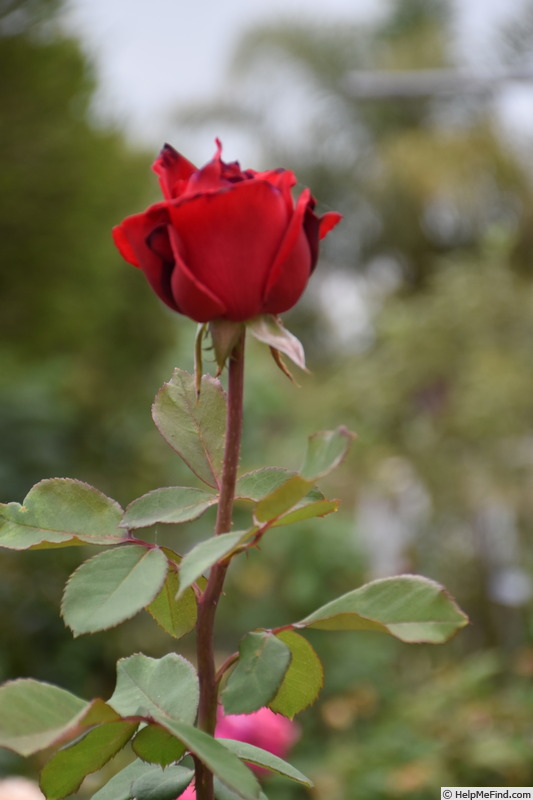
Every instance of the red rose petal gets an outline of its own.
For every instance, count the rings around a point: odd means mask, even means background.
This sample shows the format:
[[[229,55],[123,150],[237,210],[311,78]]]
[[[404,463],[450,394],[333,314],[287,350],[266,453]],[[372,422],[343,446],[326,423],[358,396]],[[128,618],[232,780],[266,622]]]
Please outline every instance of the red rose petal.
[[[320,219],[319,238],[322,239],[342,220],[342,215],[336,212],[326,212]]]
[[[270,271],[284,237],[289,221],[285,202],[280,192],[268,183],[248,180],[236,183],[222,191],[187,198],[169,207],[171,223],[176,232],[180,257],[198,284],[209,289],[226,308],[225,317],[235,321],[246,320],[262,312],[264,291]],[[178,304],[182,307],[182,299],[175,290],[174,296]]]
[[[291,214],[294,207],[294,202],[291,189],[297,182],[296,178],[291,171],[283,169],[278,169],[261,173],[257,173],[254,177],[255,180],[262,180],[266,181],[277,188],[282,194],[287,206],[288,213]]]
[[[195,166],[168,144],[165,144],[160,153],[157,159],[152,166],[153,171],[159,176],[159,181],[164,197],[168,200],[177,198],[183,191],[189,178],[196,170]]]
[[[170,280],[173,267],[173,257],[168,241],[167,227],[168,219],[166,204],[161,203],[153,206],[143,213],[127,217],[120,225],[113,229],[114,241],[125,260],[137,267],[141,268],[154,291],[160,298],[175,311],[179,310],[175,302],[171,291]]]
[[[177,233],[173,228],[169,228],[170,238],[174,253],[175,265],[171,280],[171,287],[173,296],[181,312],[196,321],[201,323],[225,316],[227,309],[222,301],[192,273],[181,254],[181,248]]]
[[[288,228],[271,268],[265,288],[264,299],[264,312],[269,313],[281,313],[294,305],[304,290],[312,270],[311,251],[304,230],[304,218],[312,198],[309,189],[305,189],[299,198]]]

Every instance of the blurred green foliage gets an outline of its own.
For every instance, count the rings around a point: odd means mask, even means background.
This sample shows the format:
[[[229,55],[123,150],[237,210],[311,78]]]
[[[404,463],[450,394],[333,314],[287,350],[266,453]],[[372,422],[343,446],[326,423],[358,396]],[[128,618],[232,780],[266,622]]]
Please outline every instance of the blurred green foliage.
[[[351,69],[431,69],[455,64],[452,3],[405,0],[376,24],[313,27],[286,23],[249,32],[234,59],[231,99],[180,112],[182,138],[208,124],[211,132],[228,126],[260,143],[265,165],[284,164],[320,199],[319,212],[334,207],[346,215],[342,226],[325,243],[321,264],[302,303],[284,321],[304,341],[313,375],[300,377],[300,391],[283,379],[258,343],[249,342],[243,467],[300,466],[308,433],[343,423],[360,434],[351,457],[323,488],[343,500],[343,511],[329,518],[271,532],[260,552],[235,563],[221,608],[220,658],[233,651],[247,629],[290,622],[386,568],[420,572],[445,583],[475,623],[446,648],[410,647],[369,635],[309,634],[326,667],[326,685],[318,705],[300,716],[304,735],[294,754],[298,765],[315,779],[317,800],[433,798],[439,786],[531,785],[531,560],[533,477],[533,288],[532,189],[530,172],[520,152],[501,136],[489,97],[457,96],[406,100],[354,100],[343,79]],[[0,22],[18,6],[18,25],[0,25],[0,67],[11,79],[0,84],[4,122],[0,127],[0,240],[3,253],[0,325],[0,471],[2,500],[19,500],[39,478],[61,474],[87,480],[124,503],[156,486],[189,482],[153,428],[148,411],[152,397],[175,363],[190,370],[193,326],[167,312],[146,289],[141,274],[121,263],[110,242],[110,226],[158,196],[147,169],[151,156],[135,153],[118,133],[95,128],[87,112],[94,84],[77,46],[35,23],[48,3],[9,2],[0,5]],[[63,578],[80,559],[79,551],[1,555],[0,598],[8,611],[0,622],[0,677],[32,674],[88,696],[111,693],[115,658],[138,649],[156,656],[170,647],[145,615],[109,633],[72,641],[56,615]],[[209,513],[199,523],[153,532],[159,541],[180,537],[187,546],[212,522]],[[305,790],[273,781],[271,792],[279,800],[305,798]],[[286,110],[298,106],[299,120]]]
[[[103,489],[127,498],[133,482],[142,482],[153,468],[148,447],[143,446],[146,412],[152,393],[145,378],[158,376],[157,363],[164,349],[174,342],[177,328],[145,290],[143,276],[123,267],[111,244],[110,228],[117,220],[147,203],[156,186],[150,186],[146,155],[133,152],[118,133],[99,130],[90,124],[87,111],[95,83],[77,45],[35,22],[26,29],[0,37],[0,70],[9,77],[0,88],[3,118],[0,130],[0,234],[2,253],[0,335],[0,373],[2,377],[0,432],[3,447],[0,456],[1,499],[19,497],[39,478],[55,475],[68,467],[81,479],[100,481]]]
[[[0,496],[2,501],[21,500],[32,485],[42,478],[67,475],[91,482],[123,502],[164,480],[166,465],[148,414],[154,391],[169,371],[168,353],[177,346],[177,325],[145,288],[143,276],[122,263],[111,243],[110,226],[150,201],[156,187],[150,181],[148,155],[133,151],[118,132],[100,130],[89,121],[89,106],[95,83],[76,42],[65,39],[55,27],[51,13],[56,2],[4,2],[0,8],[0,71],[9,78],[1,82],[0,167]],[[81,691],[99,692],[114,673],[109,644],[87,639],[78,648],[68,636],[58,613],[62,583],[80,558],[80,552],[58,551],[19,558],[3,552],[0,562],[0,598],[8,611],[0,621],[0,675],[3,679],[30,673]]]

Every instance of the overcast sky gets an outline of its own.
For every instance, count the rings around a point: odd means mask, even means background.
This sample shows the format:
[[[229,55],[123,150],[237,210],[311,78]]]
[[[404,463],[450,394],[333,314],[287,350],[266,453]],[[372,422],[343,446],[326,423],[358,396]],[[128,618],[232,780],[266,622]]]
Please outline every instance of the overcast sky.
[[[66,22],[69,30],[77,35],[95,64],[100,85],[98,104],[102,111],[124,121],[131,133],[151,146],[158,146],[166,137],[171,114],[178,105],[194,99],[211,97],[220,85],[225,68],[236,43],[248,27],[265,20],[291,16],[318,24],[340,19],[355,20],[376,16],[383,6],[381,0],[231,0],[73,0],[67,0]],[[465,51],[475,53],[479,63],[483,63],[483,46],[495,22],[508,15],[513,8],[528,0],[454,0],[460,10],[462,38],[469,43]]]

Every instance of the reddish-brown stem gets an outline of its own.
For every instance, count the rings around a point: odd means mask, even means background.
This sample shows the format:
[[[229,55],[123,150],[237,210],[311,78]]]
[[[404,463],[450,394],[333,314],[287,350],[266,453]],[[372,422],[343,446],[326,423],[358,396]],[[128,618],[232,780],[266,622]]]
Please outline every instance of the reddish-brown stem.
[[[228,564],[217,564],[211,570],[206,588],[198,602],[198,615],[196,627],[197,643],[197,664],[200,686],[200,695],[198,715],[198,727],[213,736],[215,730],[217,709],[217,682],[214,653],[214,623],[217,606],[221,595]],[[228,400],[225,450],[215,531],[216,536],[231,530],[233,505],[237,472],[239,460],[243,413],[244,342],[244,332],[232,353],[229,363]],[[213,775],[199,760],[195,759],[196,800],[214,800]]]
[[[221,681],[225,674],[232,665],[237,661],[239,657],[239,653],[234,653],[230,656],[229,656],[219,668],[216,674],[216,681],[217,687],[219,686]]]

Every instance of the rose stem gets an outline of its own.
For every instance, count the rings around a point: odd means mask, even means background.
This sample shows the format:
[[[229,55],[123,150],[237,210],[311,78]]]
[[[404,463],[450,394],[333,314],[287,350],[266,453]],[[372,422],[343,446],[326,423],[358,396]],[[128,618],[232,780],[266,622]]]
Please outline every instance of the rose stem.
[[[217,606],[222,590],[228,564],[216,564],[211,569],[206,588],[198,603],[198,614],[196,627],[197,637],[197,663],[200,687],[200,695],[198,717],[198,727],[213,736],[215,730],[217,710],[217,686],[214,653],[214,623]],[[243,415],[244,343],[245,336],[244,331],[229,358],[228,396],[226,438],[220,493],[215,529],[215,536],[230,531],[232,522],[232,514],[239,457]],[[199,760],[195,758],[195,776],[197,800],[214,800],[213,775]]]

